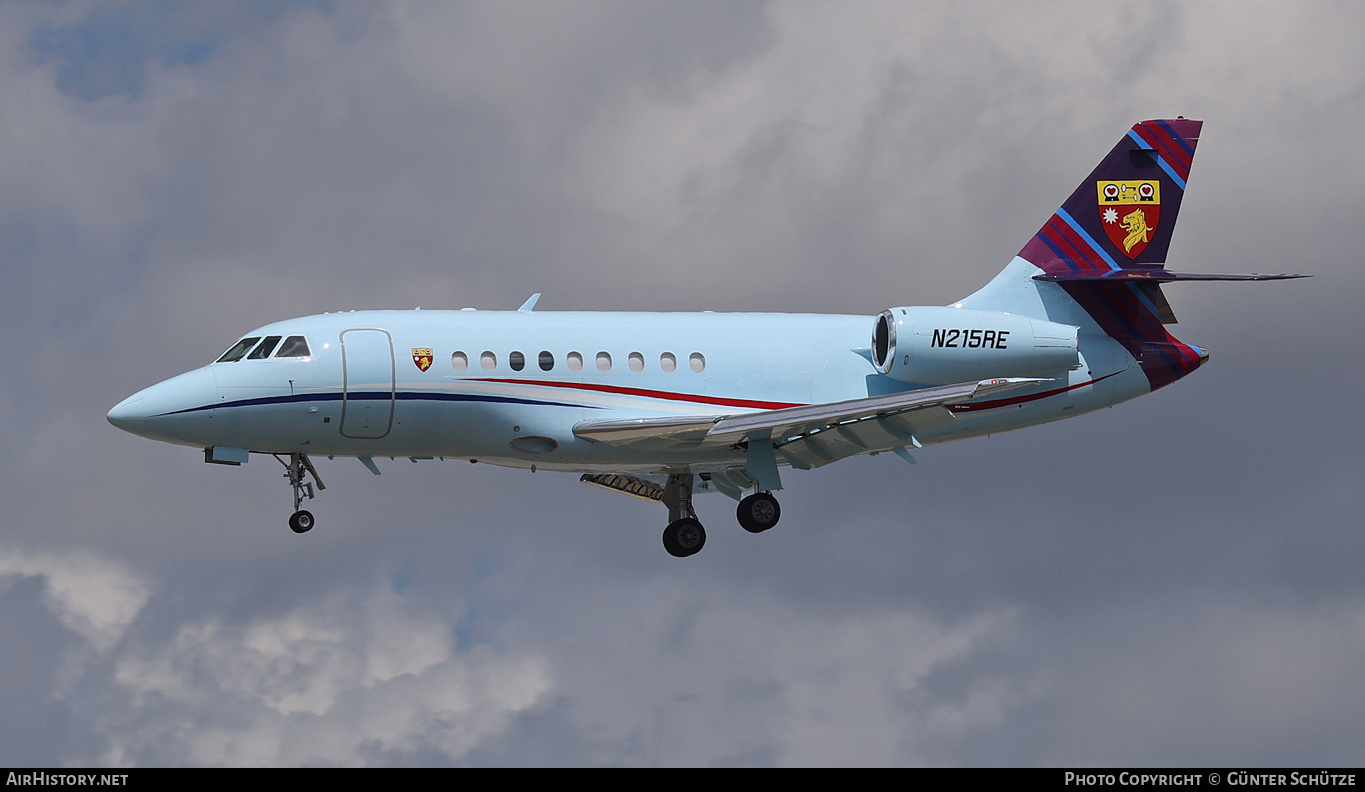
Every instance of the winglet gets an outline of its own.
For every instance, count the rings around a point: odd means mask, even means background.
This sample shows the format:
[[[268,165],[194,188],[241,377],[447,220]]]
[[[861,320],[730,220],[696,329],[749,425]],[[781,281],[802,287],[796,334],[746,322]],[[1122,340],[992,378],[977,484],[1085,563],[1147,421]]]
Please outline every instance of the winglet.
[[[533,312],[535,306],[541,295],[541,293],[533,293],[517,310],[521,312],[529,313]]]

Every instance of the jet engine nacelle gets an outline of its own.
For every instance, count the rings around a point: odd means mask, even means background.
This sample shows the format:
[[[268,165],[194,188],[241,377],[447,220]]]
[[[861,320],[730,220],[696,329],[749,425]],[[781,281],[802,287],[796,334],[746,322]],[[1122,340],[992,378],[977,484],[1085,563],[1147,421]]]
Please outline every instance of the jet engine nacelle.
[[[882,373],[899,380],[923,385],[939,385],[1002,377],[1038,377],[1079,367],[1077,327],[1007,313],[948,307],[894,307],[877,316],[873,333],[872,355],[874,365]]]

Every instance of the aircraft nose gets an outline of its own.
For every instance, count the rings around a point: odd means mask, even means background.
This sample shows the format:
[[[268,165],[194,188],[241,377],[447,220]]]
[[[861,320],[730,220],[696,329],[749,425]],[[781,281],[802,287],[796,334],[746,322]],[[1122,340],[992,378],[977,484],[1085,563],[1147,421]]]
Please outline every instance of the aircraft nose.
[[[201,416],[206,417],[218,400],[216,381],[212,373],[205,368],[183,374],[140,391],[114,406],[107,414],[107,420],[117,428],[143,437],[177,443],[198,444],[194,438]]]
[[[124,400],[111,409],[107,415],[107,420],[114,426],[130,433],[137,434],[137,427],[150,416],[142,409],[145,405],[140,403],[145,401],[140,393]]]

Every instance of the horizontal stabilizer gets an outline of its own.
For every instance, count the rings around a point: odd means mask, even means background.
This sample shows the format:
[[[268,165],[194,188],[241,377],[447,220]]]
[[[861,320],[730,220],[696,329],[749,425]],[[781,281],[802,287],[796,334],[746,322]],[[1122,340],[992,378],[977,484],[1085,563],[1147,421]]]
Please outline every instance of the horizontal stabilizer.
[[[1306,278],[1312,276],[1299,274],[1215,274],[1171,272],[1160,267],[1138,268],[1112,270],[1104,272],[1062,272],[1044,273],[1032,276],[1036,280],[1062,282],[1083,281],[1138,281],[1162,283],[1180,281],[1256,281]]]

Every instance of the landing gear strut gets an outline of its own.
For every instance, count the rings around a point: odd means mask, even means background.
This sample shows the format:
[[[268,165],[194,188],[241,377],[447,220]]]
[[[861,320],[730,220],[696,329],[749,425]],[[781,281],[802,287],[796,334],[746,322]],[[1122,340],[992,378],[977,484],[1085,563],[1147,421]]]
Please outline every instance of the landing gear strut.
[[[706,534],[702,525],[696,518],[692,505],[692,496],[694,477],[692,473],[670,474],[663,495],[663,501],[669,508],[669,524],[664,530],[662,539],[666,550],[674,557],[686,557],[694,554],[701,550],[706,540]]]
[[[775,497],[770,492],[757,492],[740,501],[737,508],[737,519],[741,526],[750,533],[759,533],[774,527],[780,519],[781,512],[780,507]]]
[[[312,512],[299,508],[304,499],[311,499],[315,497],[313,484],[305,480],[310,474],[318,490],[325,490],[325,485],[321,480],[307,455],[300,453],[290,453],[288,463],[278,454],[271,454],[286,467],[285,476],[293,490],[294,512],[289,519],[289,527],[296,533],[301,534],[311,530],[315,523]]]

